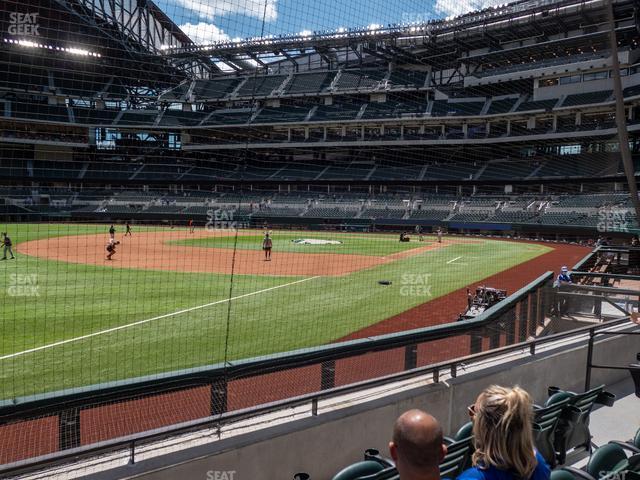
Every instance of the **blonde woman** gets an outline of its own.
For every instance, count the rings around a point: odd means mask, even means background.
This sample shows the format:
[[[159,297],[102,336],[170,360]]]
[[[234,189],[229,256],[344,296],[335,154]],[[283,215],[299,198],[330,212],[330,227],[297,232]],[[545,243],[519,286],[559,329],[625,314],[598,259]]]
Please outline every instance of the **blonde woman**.
[[[473,434],[475,449],[473,456],[473,467],[462,473],[457,480],[549,480],[550,470],[543,458],[534,448],[532,431],[533,409],[532,401],[528,393],[519,387],[509,388],[497,386],[490,386],[478,395],[475,403],[468,407],[473,423]]]

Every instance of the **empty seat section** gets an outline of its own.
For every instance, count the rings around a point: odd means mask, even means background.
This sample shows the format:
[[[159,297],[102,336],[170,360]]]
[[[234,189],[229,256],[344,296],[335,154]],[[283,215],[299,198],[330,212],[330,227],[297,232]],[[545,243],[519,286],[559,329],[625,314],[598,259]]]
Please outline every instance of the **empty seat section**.
[[[235,89],[241,80],[241,78],[233,77],[234,78],[229,78],[217,80],[196,80],[192,93],[196,99],[201,99],[205,100],[210,99],[219,99],[224,97]]]
[[[524,111],[545,110],[550,110],[554,108],[558,100],[556,99],[549,99],[551,100],[528,101],[522,103],[517,107],[516,111],[520,112]]]
[[[42,68],[22,63],[17,58],[16,62],[4,62],[0,63],[0,89],[6,89],[36,92],[43,92],[49,89],[49,80],[48,71]]]
[[[312,121],[325,121],[334,120],[355,119],[361,109],[361,105],[344,104],[334,104],[332,105],[322,105],[318,107],[311,118]]]
[[[313,93],[317,93],[329,86],[335,75],[335,72],[319,72],[317,73],[306,73],[294,75],[286,90],[287,93],[292,94]]]
[[[602,103],[603,102],[610,98],[612,94],[611,89],[606,91],[602,91],[585,93],[568,95],[562,104],[563,107],[581,105]]]
[[[117,125],[153,125],[158,116],[160,112],[157,110],[126,110],[122,115],[116,122]]]
[[[204,112],[183,111],[179,110],[166,110],[162,115],[159,125],[164,126],[196,126],[203,120],[206,115]]]
[[[243,124],[248,122],[255,111],[251,109],[235,109],[233,110],[218,110],[213,113],[203,121],[203,125],[214,125],[237,124]]]
[[[36,119],[40,121],[63,122],[69,122],[68,108],[63,105],[49,105],[46,103],[39,103],[24,101],[13,101],[11,104],[12,117],[28,119]]]
[[[241,85],[237,93],[238,96],[269,96],[275,89],[281,85],[287,76],[285,75],[269,75],[267,76],[250,77]]]
[[[508,98],[510,99],[493,100],[490,105],[487,111],[487,114],[502,114],[510,112],[511,110],[518,100],[517,98]]]
[[[84,124],[88,124],[111,125],[119,113],[119,110],[99,110],[81,107],[74,107],[73,110],[76,123]]]
[[[258,114],[252,123],[270,123],[293,122],[301,122],[305,120],[310,110],[310,107],[286,106],[279,107],[264,107]]]
[[[424,86],[426,80],[427,72],[421,71],[399,70],[401,69],[392,71],[387,82],[387,86],[392,88],[397,87],[413,87],[420,88]]]

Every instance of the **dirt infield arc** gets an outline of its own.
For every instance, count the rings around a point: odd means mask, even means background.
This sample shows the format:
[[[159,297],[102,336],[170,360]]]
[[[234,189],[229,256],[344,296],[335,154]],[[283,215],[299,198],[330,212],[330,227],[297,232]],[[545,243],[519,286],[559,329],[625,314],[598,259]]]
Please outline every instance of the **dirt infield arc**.
[[[120,237],[121,242],[113,261],[105,261],[106,236],[99,234],[57,237],[25,242],[17,245],[17,251],[26,255],[78,264],[107,265],[123,268],[202,273],[226,273],[284,276],[338,276],[391,262],[395,260],[460,242],[465,240],[447,240],[440,244],[436,243],[408,250],[383,257],[369,255],[274,252],[272,262],[264,262],[261,250],[235,250],[228,248],[215,248],[178,245],[170,242],[188,239],[233,235],[233,232],[196,232],[192,234],[184,231],[140,232],[130,237]]]

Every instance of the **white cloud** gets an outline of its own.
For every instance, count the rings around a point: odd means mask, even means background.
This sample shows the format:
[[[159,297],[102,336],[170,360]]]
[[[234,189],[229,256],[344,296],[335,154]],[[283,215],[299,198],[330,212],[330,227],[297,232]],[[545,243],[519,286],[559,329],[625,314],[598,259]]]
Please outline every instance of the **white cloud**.
[[[265,16],[266,21],[272,21],[276,20],[278,15],[277,8],[277,0],[266,0],[266,8],[265,5],[265,0],[175,0],[176,4],[180,5],[196,14],[201,18],[211,20],[215,17],[233,14],[239,14],[254,17],[260,19]]]
[[[473,11],[480,10],[492,6],[501,5],[507,3],[507,0],[437,0],[434,7],[435,11],[446,16],[456,16]]]
[[[225,41],[229,39],[229,36],[217,26],[209,23],[201,22],[197,24],[186,23],[186,24],[180,25],[181,30],[193,40],[197,44],[211,44],[220,41]]]

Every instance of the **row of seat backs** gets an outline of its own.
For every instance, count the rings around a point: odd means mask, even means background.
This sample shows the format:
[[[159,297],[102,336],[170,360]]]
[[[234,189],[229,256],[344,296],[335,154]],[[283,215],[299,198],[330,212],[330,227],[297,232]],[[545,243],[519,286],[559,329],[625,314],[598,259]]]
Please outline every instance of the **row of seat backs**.
[[[351,465],[338,472],[331,480],[380,480],[399,479],[399,474],[394,464],[391,460],[381,456],[376,450],[371,449],[364,452],[364,460]],[[447,453],[440,465],[440,476],[444,479],[454,479],[470,466],[472,446],[472,440],[469,435],[468,437],[455,440],[447,444]]]
[[[549,387],[549,397],[543,407],[535,407],[534,436],[536,447],[541,454],[553,468],[561,458],[563,463],[569,449],[584,445],[590,448],[591,436],[588,428],[590,412],[596,403],[612,406],[616,396],[605,391],[603,385],[582,393],[576,393],[562,390],[556,387]],[[440,465],[441,478],[453,479],[470,467],[473,450],[472,434],[473,422],[466,422],[453,437],[444,437],[447,448],[447,454]],[[365,452],[363,461],[350,465],[337,473],[332,480],[377,480],[398,479],[398,473],[392,461],[383,457],[375,449],[370,449]],[[640,431],[637,436],[640,443]]]
[[[613,441],[595,450],[592,454],[585,470],[579,470],[568,467],[554,470],[551,475],[551,480],[640,480],[640,428],[630,442]],[[392,461],[381,456],[377,450],[365,450],[364,461],[349,466],[337,473],[332,480],[399,480],[398,472]],[[454,479],[467,468],[467,463],[470,459],[472,440],[469,436],[448,442],[448,452],[440,466],[440,474],[442,479]],[[454,438],[469,432],[471,421],[462,427],[456,434]],[[625,455],[625,450],[631,452],[630,456]]]
[[[639,428],[631,442],[612,441],[594,450],[584,470],[580,470],[572,467],[565,467],[552,471],[552,480],[640,480],[640,430]]]
[[[573,449],[584,447],[587,451],[591,452],[591,434],[589,429],[590,415],[595,404],[612,406],[616,396],[604,390],[604,384],[582,393],[576,393],[562,390],[556,387],[549,387],[549,397],[542,407],[535,407],[534,430],[534,438],[537,449],[551,467],[555,467],[558,463],[563,464],[566,459],[567,452]]]

